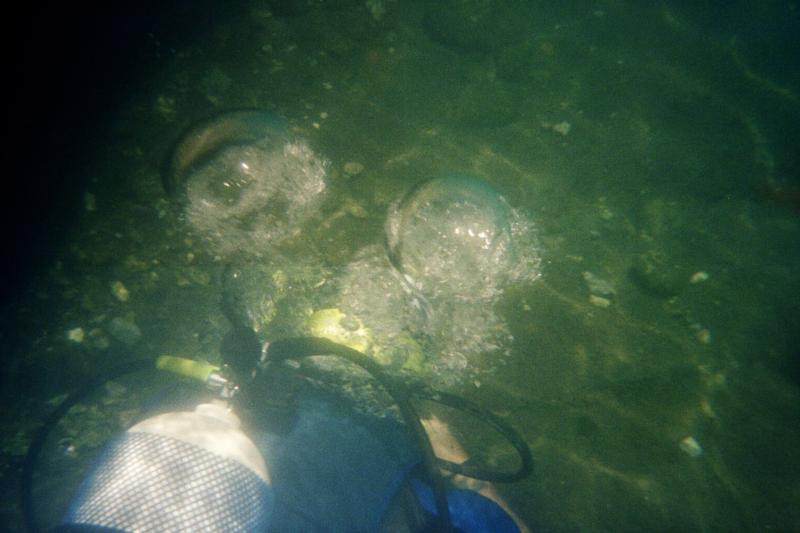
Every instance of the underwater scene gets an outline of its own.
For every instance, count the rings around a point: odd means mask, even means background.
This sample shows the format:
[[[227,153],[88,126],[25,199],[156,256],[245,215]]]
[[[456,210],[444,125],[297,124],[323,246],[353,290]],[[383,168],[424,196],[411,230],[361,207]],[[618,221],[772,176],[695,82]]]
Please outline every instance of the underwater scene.
[[[41,133],[73,141],[46,164],[65,169],[49,178],[54,184],[45,230],[17,238],[38,251],[18,246],[0,310],[3,409],[0,416],[0,530],[25,531],[19,497],[30,445],[50,413],[82,384],[115,368],[168,354],[221,365],[220,349],[232,327],[251,330],[260,345],[289,337],[323,337],[361,353],[392,379],[414,382],[470,400],[514,428],[533,456],[533,471],[520,481],[494,484],[503,501],[531,531],[800,531],[800,27],[800,4],[784,2],[409,0],[250,0],[223,7],[207,2],[149,13],[103,13],[121,27],[132,24],[142,35],[119,34],[137,47],[112,67],[117,83],[95,89],[114,93],[92,112],[91,128]],[[183,382],[152,371],[107,380],[65,413],[43,445],[30,488],[39,525],[57,525],[87,470],[111,437],[143,419],[163,397],[172,400]],[[369,376],[345,362],[321,356],[291,367],[345,397],[361,415],[382,419],[396,416]],[[473,460],[503,472],[518,467],[518,452],[483,420],[441,409]],[[279,402],[261,390],[270,410]]]

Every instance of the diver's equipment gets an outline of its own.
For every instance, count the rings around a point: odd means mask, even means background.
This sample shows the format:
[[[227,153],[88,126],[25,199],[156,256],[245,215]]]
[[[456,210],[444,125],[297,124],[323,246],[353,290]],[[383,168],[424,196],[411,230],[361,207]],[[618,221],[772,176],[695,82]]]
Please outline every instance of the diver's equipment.
[[[220,353],[223,363],[228,366],[230,370],[237,374],[241,380],[248,380],[252,378],[253,369],[257,366],[262,354],[262,346],[253,330],[245,326],[236,326],[223,337],[220,349]]]
[[[228,373],[237,376],[237,383],[241,383],[241,389],[237,389],[235,402],[237,412],[242,416],[246,426],[264,428],[275,434],[285,434],[289,432],[296,421],[298,382],[294,375],[294,369],[283,365],[271,365],[269,372],[259,371],[261,359],[265,357],[263,346],[252,329],[234,322],[234,326],[223,338],[220,349],[220,356]]]
[[[59,531],[257,531],[267,527],[272,510],[273,496],[267,468],[257,447],[239,428],[239,420],[229,409],[226,400],[236,395],[238,388],[216,366],[171,356],[161,356],[156,361],[155,367],[205,382],[220,399],[198,405],[194,411],[166,413],[139,422],[108,445],[79,489],[59,527]],[[23,509],[28,530],[38,531],[33,519],[30,483],[36,458],[49,432],[68,409],[110,378],[105,375],[66,399],[37,434],[27,455],[23,472]],[[146,367],[138,361],[112,373],[114,378]]]
[[[361,367],[373,376],[389,394],[399,409],[404,421],[412,432],[418,445],[426,475],[424,480],[432,489],[436,512],[436,531],[452,531],[445,481],[439,473],[439,469],[477,479],[501,482],[511,482],[520,480],[528,476],[532,470],[532,456],[527,443],[519,437],[512,427],[491,412],[456,396],[431,390],[421,385],[409,386],[387,375],[376,361],[353,349],[322,338],[302,337],[273,341],[265,346],[264,365],[279,363],[288,359],[297,359],[318,355],[335,355]],[[510,442],[520,456],[520,466],[513,472],[496,471],[468,463],[460,464],[441,459],[436,456],[426,432],[411,402],[411,397],[418,397],[465,411],[486,421]]]
[[[93,501],[115,506],[106,508],[123,514],[125,505],[136,504],[131,500],[115,500],[116,489],[139,481],[123,474],[129,459],[142,460],[136,465],[158,465],[168,477],[176,476],[184,481],[166,480],[152,492],[157,496],[172,487],[178,490],[188,489],[189,474],[197,474],[191,487],[202,490],[189,491],[187,501],[198,502],[202,493],[218,497],[212,504],[229,505],[234,511],[242,500],[251,504],[248,528],[257,521],[268,519],[272,502],[268,473],[262,471],[246,436],[237,429],[238,420],[225,414],[227,408],[212,404],[199,407],[194,413],[170,413],[141,423],[111,445],[94,470],[67,517],[72,520]],[[378,363],[357,351],[325,339],[308,337],[278,340],[264,346],[257,373],[270,372],[287,360],[317,355],[331,355],[343,358],[363,368],[376,379],[395,401],[405,422],[417,440],[424,467],[424,481],[431,487],[436,513],[436,531],[452,531],[444,481],[438,469],[484,480],[508,482],[525,478],[533,469],[530,449],[511,427],[492,413],[456,396],[433,391],[421,385],[410,386],[386,374]],[[436,402],[467,412],[486,421],[510,442],[520,456],[520,466],[513,472],[494,471],[470,463],[458,464],[437,458],[411,401],[414,397]],[[35,434],[23,463],[21,501],[25,523],[29,531],[39,531],[33,513],[32,479],[38,457],[47,438],[64,415],[75,405],[108,381],[130,373],[153,367],[153,361],[136,361],[122,366],[92,380],[61,403]],[[205,382],[221,398],[236,400],[242,396],[237,385],[216,366],[163,355],[156,362],[156,367]],[[204,449],[195,439],[179,440],[180,431],[158,429],[162,422],[167,425],[197,423],[201,428],[198,435],[208,430],[228,434],[221,438],[240,444],[242,452],[219,456],[217,449]],[[230,484],[229,474],[242,481]],[[218,529],[228,531],[237,530],[227,525]],[[188,511],[183,517],[191,520],[194,513]],[[109,472],[108,464],[120,469]],[[154,528],[180,529],[167,525]],[[81,531],[81,526],[74,526],[71,531]],[[250,385],[261,382],[255,378]]]
[[[268,343],[265,350],[265,361],[271,364],[290,359],[298,359],[319,355],[334,355],[345,359],[359,366],[368,372],[385,388],[399,408],[404,420],[420,439],[427,442],[427,434],[419,421],[416,410],[410,402],[410,398],[417,398],[437,403],[468,413],[490,425],[513,446],[520,458],[520,463],[515,471],[501,471],[476,465],[469,461],[461,464],[433,457],[433,465],[448,472],[484,481],[509,483],[519,481],[530,475],[533,465],[532,455],[527,444],[510,425],[493,413],[461,397],[448,393],[431,389],[421,383],[407,384],[391,377],[384,372],[380,364],[362,353],[324,338],[304,337],[278,340]]]
[[[94,527],[118,531],[260,531],[267,527],[272,510],[273,496],[266,465],[257,448],[239,428],[239,420],[223,403],[200,404],[193,412],[166,413],[136,424],[107,447],[90,474],[84,481],[62,522],[62,529]]]

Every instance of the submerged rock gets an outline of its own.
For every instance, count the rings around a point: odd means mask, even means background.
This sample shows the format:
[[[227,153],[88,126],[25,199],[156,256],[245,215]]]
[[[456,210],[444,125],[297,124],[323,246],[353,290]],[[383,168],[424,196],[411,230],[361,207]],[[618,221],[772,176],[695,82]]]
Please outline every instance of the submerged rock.
[[[672,260],[666,253],[653,249],[649,249],[636,255],[630,271],[631,278],[642,291],[655,297],[668,298],[677,295],[688,285],[687,269],[680,264]]]
[[[117,317],[112,319],[108,327],[109,332],[112,337],[122,343],[130,346],[139,341],[142,335],[141,330],[132,319]]]

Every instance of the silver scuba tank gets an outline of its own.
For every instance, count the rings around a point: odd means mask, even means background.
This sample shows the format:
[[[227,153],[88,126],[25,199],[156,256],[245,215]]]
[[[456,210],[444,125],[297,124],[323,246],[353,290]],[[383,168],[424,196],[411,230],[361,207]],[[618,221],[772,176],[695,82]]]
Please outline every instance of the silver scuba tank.
[[[246,532],[264,530],[268,525],[274,498],[266,465],[256,446],[239,428],[240,422],[223,401],[198,405],[194,411],[166,413],[145,420],[132,427],[109,445],[98,460],[89,476],[85,479],[62,522],[61,529],[66,531],[88,529],[101,532],[105,528],[117,531],[183,531],[200,532],[207,531]]]

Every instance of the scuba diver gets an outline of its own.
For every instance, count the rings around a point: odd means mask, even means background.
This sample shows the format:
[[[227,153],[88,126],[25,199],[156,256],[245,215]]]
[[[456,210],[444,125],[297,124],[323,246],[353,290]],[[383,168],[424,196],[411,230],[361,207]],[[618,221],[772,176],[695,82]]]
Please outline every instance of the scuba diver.
[[[236,326],[222,341],[222,367],[170,356],[158,357],[156,367],[203,381],[216,397],[209,402],[207,390],[193,412],[197,398],[181,399],[166,406],[176,410],[148,418],[110,441],[79,488],[56,532],[178,531],[464,531],[529,531],[499,496],[491,482],[519,481],[530,473],[532,460],[528,446],[501,418],[463,399],[416,385],[406,385],[382,372],[378,364],[354,350],[322,338],[289,338],[261,345],[251,329]],[[442,418],[430,413],[421,419],[411,398],[462,410],[484,421],[509,440],[520,456],[520,467],[514,472],[495,471],[472,464]],[[298,361],[306,357],[327,355],[343,358],[367,371],[395,404],[394,415],[377,417],[355,411],[341,396],[318,384],[319,378],[306,375]],[[22,506],[28,530],[37,531],[31,485],[37,458],[50,432],[69,409],[110,379],[152,366],[152,361],[131,363],[96,379],[62,402],[34,438],[23,468]]]
[[[500,497],[493,484],[519,481],[531,473],[532,459],[528,445],[503,419],[461,397],[432,389],[420,379],[397,374],[353,344],[325,335],[328,326],[309,329],[316,337],[288,337],[262,343],[230,293],[223,288],[223,312],[234,327],[222,341],[219,366],[171,356],[130,363],[96,378],[64,400],[34,436],[23,466],[21,504],[28,530],[39,531],[31,486],[37,460],[51,431],[71,408],[111,379],[153,367],[204,383],[203,393],[187,398],[177,388],[175,400],[161,402],[158,412],[112,438],[80,485],[56,531],[64,532],[181,531],[259,531],[512,532],[529,530]],[[314,154],[303,140],[291,137],[286,121],[259,110],[244,110],[220,114],[189,129],[172,152],[164,175],[166,191],[182,206],[185,219],[221,258],[249,250],[259,264],[319,208],[326,186],[327,162]],[[379,270],[394,284],[397,302],[406,299],[430,315],[430,296],[463,305],[465,295],[474,295],[476,305],[485,306],[500,289],[487,278],[517,279],[521,270],[538,277],[538,257],[513,250],[510,243],[527,227],[500,195],[479,180],[452,176],[419,184],[391,208],[387,223],[388,270]],[[511,471],[488,468],[471,460],[433,405],[437,404],[468,414],[504,437],[519,455],[518,467]],[[425,357],[399,330],[379,347],[417,354],[406,359],[401,368],[414,370]],[[316,365],[318,358],[339,360],[362,376],[354,381],[351,369],[343,373]],[[354,386],[369,388],[364,396],[349,394]],[[378,407],[370,410],[354,400],[366,398]],[[385,311],[395,316],[398,308],[385,304]],[[376,293],[386,304],[386,287]],[[267,338],[287,333],[277,327]]]

